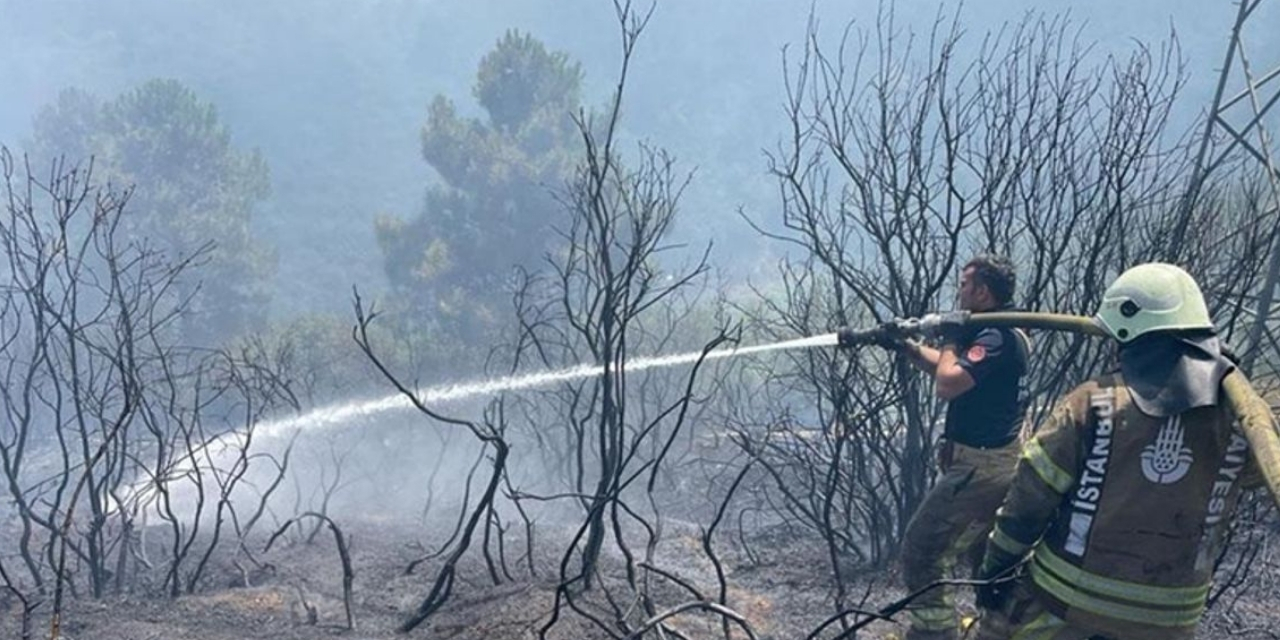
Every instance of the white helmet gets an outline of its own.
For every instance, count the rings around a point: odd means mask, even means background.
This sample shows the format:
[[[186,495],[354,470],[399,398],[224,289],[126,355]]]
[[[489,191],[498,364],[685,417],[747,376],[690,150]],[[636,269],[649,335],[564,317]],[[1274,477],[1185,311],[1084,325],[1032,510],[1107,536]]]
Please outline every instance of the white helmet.
[[[1096,318],[1111,336],[1124,344],[1150,332],[1175,330],[1214,329],[1201,291],[1194,279],[1180,267],[1164,263],[1147,263],[1130,268],[1119,276],[1106,290]]]

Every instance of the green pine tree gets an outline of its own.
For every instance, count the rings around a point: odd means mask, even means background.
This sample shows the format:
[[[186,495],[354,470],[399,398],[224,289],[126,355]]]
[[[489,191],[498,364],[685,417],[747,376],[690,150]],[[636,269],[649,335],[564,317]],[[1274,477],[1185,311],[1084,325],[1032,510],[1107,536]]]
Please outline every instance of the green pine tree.
[[[267,163],[257,151],[243,151],[232,145],[230,132],[219,120],[213,105],[200,99],[193,91],[175,80],[152,80],[105,103],[87,92],[71,89],[63,92],[55,104],[45,107],[35,119],[32,154],[39,162],[62,156],[73,162],[92,158],[97,180],[135,188],[129,203],[128,232],[137,240],[144,238],[177,260],[202,252],[201,265],[174,295],[190,297],[190,306],[181,324],[185,339],[192,344],[216,344],[264,324],[275,265],[274,252],[251,235],[250,222],[256,205],[268,196],[270,187]]]
[[[461,118],[453,102],[442,95],[433,99],[422,135],[422,156],[441,180],[429,188],[422,212],[410,220],[386,216],[379,218],[376,229],[388,278],[405,305],[424,314],[455,337],[475,338],[494,326],[510,297],[509,281],[514,267],[535,267],[560,239],[556,231],[565,214],[551,192],[565,183],[575,159],[579,139],[572,117],[579,108],[582,71],[565,53],[550,51],[531,35],[510,31],[481,60],[472,93],[487,117]]]

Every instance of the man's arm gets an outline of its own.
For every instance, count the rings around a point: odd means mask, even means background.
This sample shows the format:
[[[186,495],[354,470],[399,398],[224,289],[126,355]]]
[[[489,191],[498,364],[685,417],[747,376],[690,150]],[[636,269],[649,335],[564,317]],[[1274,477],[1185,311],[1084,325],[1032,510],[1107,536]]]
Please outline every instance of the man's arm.
[[[942,400],[952,400],[973,388],[977,381],[960,365],[955,344],[944,344],[941,349],[934,348],[914,340],[909,340],[904,343],[902,351],[913,365],[922,371],[933,375],[935,379],[935,393]]]

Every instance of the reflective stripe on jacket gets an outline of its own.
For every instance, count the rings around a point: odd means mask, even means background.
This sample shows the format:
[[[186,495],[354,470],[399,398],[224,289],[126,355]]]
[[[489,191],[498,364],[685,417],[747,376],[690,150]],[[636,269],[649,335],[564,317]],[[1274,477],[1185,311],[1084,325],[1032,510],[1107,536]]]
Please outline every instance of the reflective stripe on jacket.
[[[1012,488],[1000,510],[990,543],[1006,554],[1019,556],[1034,548],[1030,569],[1032,582],[1050,610],[1066,620],[1108,635],[1128,637],[1136,630],[1194,628],[1203,613],[1213,569],[1241,483],[1252,466],[1245,438],[1235,429],[1225,407],[1200,407],[1169,418],[1154,418],[1138,411],[1118,374],[1088,381],[1067,395],[1022,451]]]

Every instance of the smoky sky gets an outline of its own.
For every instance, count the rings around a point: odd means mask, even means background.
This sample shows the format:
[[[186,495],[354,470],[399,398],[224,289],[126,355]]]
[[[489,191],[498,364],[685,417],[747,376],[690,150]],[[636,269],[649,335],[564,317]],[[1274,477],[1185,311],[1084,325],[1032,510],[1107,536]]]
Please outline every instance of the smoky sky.
[[[432,96],[448,95],[466,115],[479,111],[470,93],[478,61],[508,29],[522,29],[583,63],[587,104],[602,105],[616,82],[621,49],[612,4],[604,0],[342,0],[0,0],[0,142],[21,150],[37,111],[70,86],[110,98],[153,77],[177,79],[216,105],[237,146],[260,149],[271,167],[272,195],[255,211],[255,230],[278,249],[279,265],[272,314],[281,318],[305,311],[346,311],[352,283],[375,289],[386,285],[372,223],[377,215],[414,216],[433,177],[421,157],[419,134]],[[847,22],[873,27],[879,7],[876,2],[765,0],[669,0],[659,3],[635,57],[625,102],[625,137],[666,147],[695,177],[685,195],[678,234],[692,246],[716,239],[715,264],[733,273],[749,274],[782,251],[751,232],[737,211],[766,222],[778,208],[776,187],[767,179],[762,149],[773,147],[784,132],[782,51],[801,42],[812,10],[826,38],[837,39]],[[962,5],[925,0],[899,0],[894,7],[898,27],[924,38],[938,16],[959,12],[967,46],[979,46],[983,35],[1031,11],[1067,12],[1094,56],[1123,55],[1144,43],[1153,47],[1176,31],[1189,80],[1177,117],[1189,124],[1209,103],[1236,9],[1232,3],[1179,0],[1038,2],[974,1]],[[1257,42],[1261,66],[1280,59],[1273,42]],[[1263,5],[1254,20],[1280,24],[1280,8]]]

